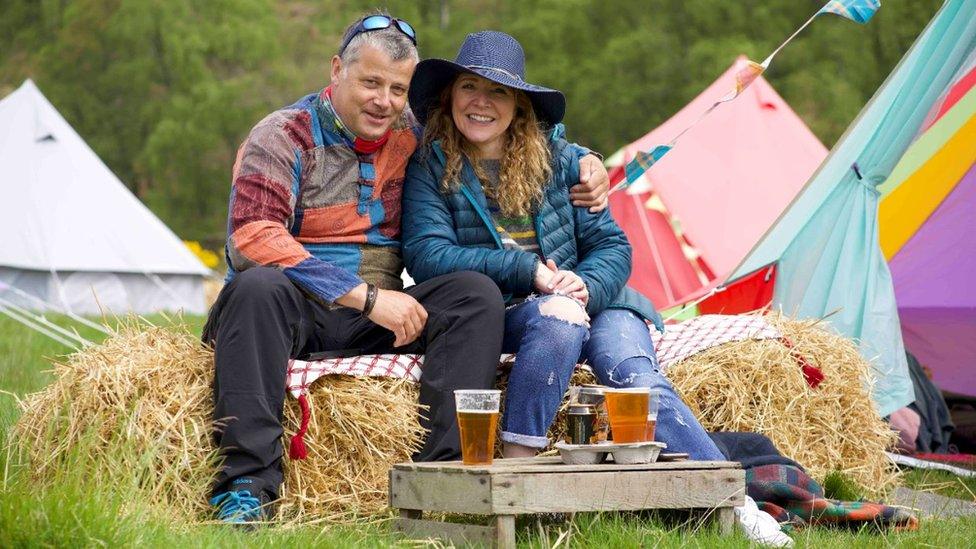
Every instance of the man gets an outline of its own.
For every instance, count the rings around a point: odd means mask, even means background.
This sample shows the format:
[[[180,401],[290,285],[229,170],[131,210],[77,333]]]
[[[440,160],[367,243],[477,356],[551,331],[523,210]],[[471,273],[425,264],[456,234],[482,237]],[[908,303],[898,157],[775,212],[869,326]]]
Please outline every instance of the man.
[[[414,459],[420,461],[457,459],[460,452],[452,390],[493,387],[502,342],[504,305],[495,283],[479,273],[464,272],[438,277],[402,291],[400,244],[400,201],[405,168],[417,145],[418,130],[411,114],[404,112],[409,82],[418,59],[414,29],[407,23],[384,14],[365,17],[347,28],[340,49],[332,59],[330,86],[266,117],[255,126],[240,150],[234,167],[229,212],[227,251],[230,279],[212,308],[203,339],[215,347],[215,418],[225,425],[215,434],[223,460],[211,500],[221,521],[238,522],[261,520],[269,513],[267,504],[277,499],[282,478],[282,424],[287,360],[318,351],[352,350],[358,354],[396,352],[425,354],[419,399],[430,411],[420,424],[431,432]],[[606,207],[607,176],[598,159],[590,155],[581,160],[581,185],[574,188],[577,200],[588,206]]]

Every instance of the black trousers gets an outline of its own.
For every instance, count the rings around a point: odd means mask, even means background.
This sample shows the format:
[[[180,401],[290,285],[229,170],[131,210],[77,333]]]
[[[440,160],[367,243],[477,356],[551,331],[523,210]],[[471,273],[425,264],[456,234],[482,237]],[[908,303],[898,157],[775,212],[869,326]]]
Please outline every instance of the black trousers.
[[[280,271],[259,266],[241,272],[222,290],[210,313],[202,338],[215,348],[214,418],[217,423],[215,438],[224,462],[215,482],[214,493],[221,493],[237,477],[247,477],[254,493],[263,490],[275,500],[282,481],[282,424],[287,362],[306,353],[359,348],[363,354],[396,352],[425,354],[419,401],[431,408],[420,424],[430,431],[421,450],[414,457],[415,462],[459,459],[460,448],[453,389],[493,388],[503,336],[504,303],[495,283],[480,273],[460,272],[435,278],[404,290],[420,302],[428,313],[427,323],[417,342],[393,349],[394,334],[349,308],[330,309],[311,300]]]

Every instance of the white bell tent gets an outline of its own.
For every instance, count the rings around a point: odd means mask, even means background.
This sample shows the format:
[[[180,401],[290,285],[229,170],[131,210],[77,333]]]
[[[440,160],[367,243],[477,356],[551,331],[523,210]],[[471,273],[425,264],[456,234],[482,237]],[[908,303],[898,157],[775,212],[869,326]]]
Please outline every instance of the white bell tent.
[[[75,314],[84,314],[171,311],[205,313],[204,278],[210,271],[188,250],[178,237],[129,191],[55,109],[30,79],[0,102],[0,286],[0,307],[58,310]]]

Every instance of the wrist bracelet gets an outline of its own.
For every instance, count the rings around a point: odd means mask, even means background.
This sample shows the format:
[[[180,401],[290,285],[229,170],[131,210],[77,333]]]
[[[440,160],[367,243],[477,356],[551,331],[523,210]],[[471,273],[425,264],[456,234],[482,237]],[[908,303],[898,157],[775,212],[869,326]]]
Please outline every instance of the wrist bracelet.
[[[369,315],[374,307],[378,296],[378,290],[376,286],[372,284],[367,284],[367,292],[365,301],[363,309],[361,313],[364,317]]]

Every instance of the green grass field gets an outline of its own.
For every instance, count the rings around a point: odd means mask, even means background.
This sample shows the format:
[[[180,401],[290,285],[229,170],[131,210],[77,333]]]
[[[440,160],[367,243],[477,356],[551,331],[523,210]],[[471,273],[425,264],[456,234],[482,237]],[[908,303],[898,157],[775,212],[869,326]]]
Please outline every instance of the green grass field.
[[[77,467],[66,471],[48,487],[33,486],[18,461],[6,453],[0,454],[0,547],[176,546],[235,547],[243,545],[359,547],[418,546],[417,541],[397,541],[384,523],[349,527],[308,526],[288,529],[266,528],[250,534],[220,525],[191,525],[167,523],[149,511],[143,495],[137,497],[118,479],[95,478],[86,472],[81,458]],[[519,544],[529,547],[747,547],[750,543],[739,533],[723,539],[713,528],[684,523],[664,515],[582,514],[568,522],[542,523],[528,516],[519,522]],[[49,358],[66,352],[60,344],[0,316],[0,445],[7,446],[9,430],[18,417],[16,399],[42,388],[51,379]],[[863,547],[891,546],[971,547],[976,539],[976,518],[940,521],[923,521],[918,533],[880,533],[871,527],[858,530],[810,528],[794,534],[798,546]],[[961,482],[951,475],[913,472],[906,477],[910,486],[974,500],[976,481]],[[182,319],[197,334],[204,320],[198,316]],[[86,337],[97,341],[100,334],[92,330],[78,330]],[[153,323],[172,321],[153,316]]]

